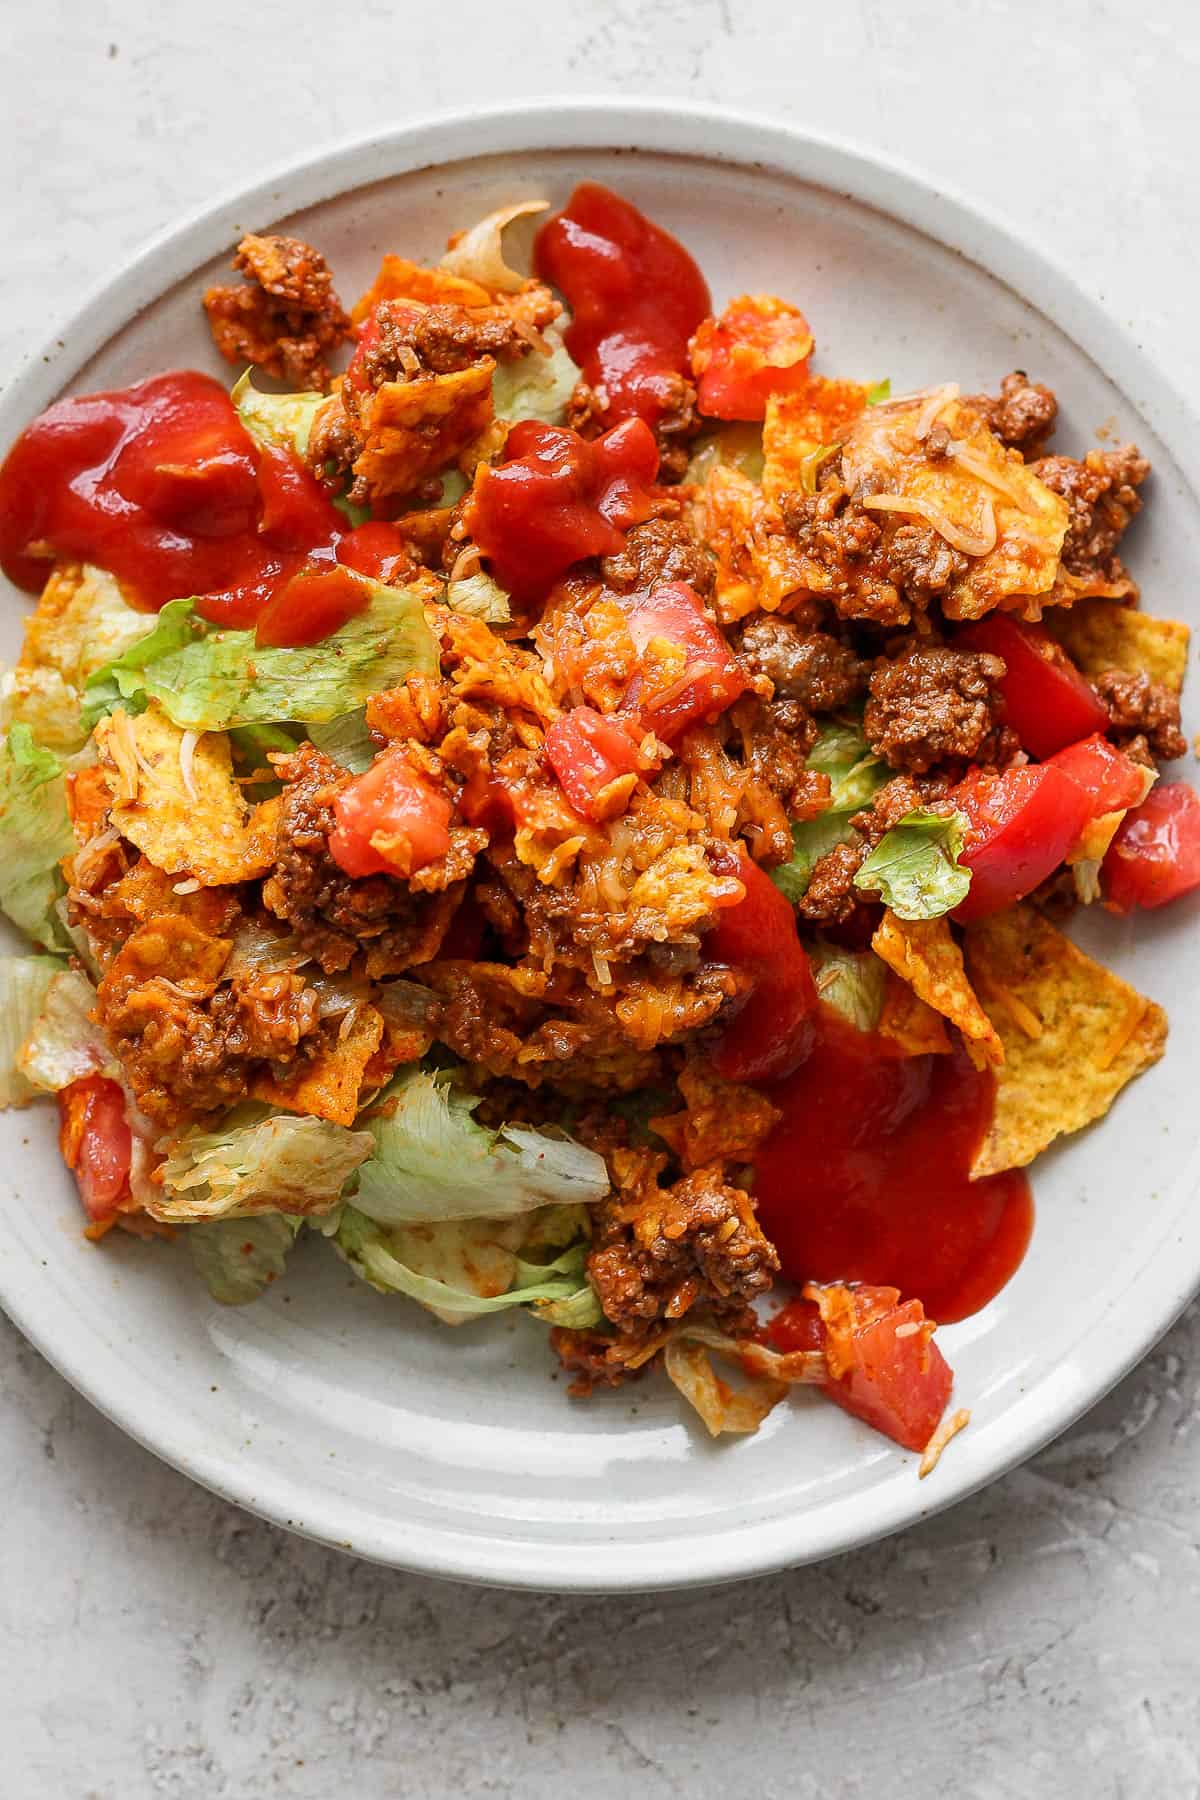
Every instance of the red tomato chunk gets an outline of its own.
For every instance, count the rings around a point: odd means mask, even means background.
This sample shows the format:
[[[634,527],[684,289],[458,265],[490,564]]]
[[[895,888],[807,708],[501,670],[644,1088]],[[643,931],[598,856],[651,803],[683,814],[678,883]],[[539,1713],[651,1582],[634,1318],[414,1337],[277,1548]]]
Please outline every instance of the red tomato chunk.
[[[971,871],[971,889],[953,915],[960,922],[973,921],[1005,908],[1032,891],[1061,864],[1094,812],[1092,802],[1077,783],[1052,764],[1012,768],[998,774],[971,775],[950,792],[950,801],[968,818],[969,830],[960,862]]]
[[[909,1450],[921,1452],[931,1440],[949,1399],[954,1376],[934,1341],[920,1300],[902,1301],[895,1287],[836,1287],[805,1290],[818,1301],[825,1328],[825,1349],[831,1376],[823,1391],[841,1407]]]
[[[801,392],[808,382],[808,359],[813,347],[813,335],[803,315],[796,308],[774,297],[746,295],[732,301],[718,319],[708,318],[700,326],[691,344],[692,367],[698,383],[698,406],[701,414],[726,420],[763,420],[769,396]]]
[[[548,727],[545,739],[546,754],[571,806],[586,817],[599,820],[608,816],[610,809],[605,805],[604,792],[616,780],[637,770],[639,760],[636,746],[625,727],[586,705],[576,707]]]
[[[996,655],[1004,660],[1008,671],[999,685],[1006,707],[1007,719],[1030,754],[1042,760],[1087,735],[1106,731],[1109,715],[1091,685],[1042,626],[1020,622],[995,613],[955,634],[954,645]]]
[[[132,1133],[127,1120],[124,1093],[116,1081],[97,1076],[74,1081],[60,1093],[60,1146],[65,1163],[73,1170],[83,1206],[90,1220],[96,1222],[111,1218],[127,1188],[132,1156]]]
[[[717,626],[706,617],[700,598],[683,582],[674,582],[631,597],[627,603],[630,634],[640,657],[656,648],[684,652],[683,668],[662,686],[648,679],[645,667],[635,675],[622,703],[624,711],[637,710],[645,726],[669,744],[698,721],[715,718],[742,693],[748,682]]]
[[[330,855],[347,874],[358,877],[384,873],[408,876],[446,854],[450,846],[449,827],[452,810],[449,800],[414,770],[398,746],[380,756],[368,771],[352,780],[336,797],[334,808],[337,824],[329,839]]]
[[[1088,798],[1094,818],[1139,804],[1145,793],[1149,772],[1113,745],[1100,733],[1069,746],[1049,759],[1049,763],[1070,777]]]
[[[752,1081],[783,1077],[797,1068],[813,1047],[819,999],[808,959],[797,935],[795,916],[791,906],[762,870],[743,853],[738,874],[745,888],[745,899],[719,912],[716,923],[703,940],[708,961],[726,964],[750,978],[749,993],[736,1017],[724,1030],[713,1051],[711,1060],[718,1073],[730,1080]]]
[[[1155,786],[1142,804],[1126,816],[1103,862],[1101,882],[1107,908],[1118,913],[1129,913],[1135,907],[1158,908],[1200,887],[1200,797],[1187,783],[1173,782]]]

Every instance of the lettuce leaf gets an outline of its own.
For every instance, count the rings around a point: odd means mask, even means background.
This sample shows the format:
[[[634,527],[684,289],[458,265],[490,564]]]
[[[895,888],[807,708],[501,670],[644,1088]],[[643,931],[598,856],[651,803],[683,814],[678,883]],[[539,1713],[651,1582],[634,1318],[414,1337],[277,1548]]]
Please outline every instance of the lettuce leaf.
[[[22,1071],[20,1061],[22,1050],[44,1004],[47,991],[55,977],[63,971],[63,964],[54,957],[38,956],[0,957],[0,1109],[25,1105],[42,1091]]]
[[[942,815],[916,810],[906,815],[883,838],[862,864],[853,879],[860,890],[878,894],[898,917],[905,920],[928,920],[949,912],[966,897],[971,881],[970,871],[958,865],[968,820],[961,814]]]
[[[755,482],[761,482],[764,470],[763,429],[760,423],[730,423],[718,427],[696,439],[684,477],[686,483],[703,484],[714,467],[720,465],[733,467]]]
[[[446,601],[451,610],[480,619],[491,624],[508,623],[511,618],[510,596],[489,574],[482,570],[474,575],[461,580],[450,582],[447,588]]]
[[[472,1116],[480,1100],[455,1086],[448,1074],[417,1069],[400,1075],[360,1121],[374,1136],[375,1152],[360,1170],[355,1205],[361,1213],[384,1225],[477,1218],[508,1219],[547,1205],[600,1200],[610,1188],[603,1158],[568,1138],[553,1137],[525,1126],[505,1125],[495,1132],[478,1125]]]
[[[268,1285],[283,1272],[287,1257],[303,1221],[298,1216],[271,1213],[245,1219],[225,1219],[191,1226],[185,1235],[193,1262],[214,1300],[227,1305],[245,1304],[259,1297]]]
[[[374,1141],[368,1132],[349,1129],[315,1117],[274,1112],[250,1103],[232,1112],[213,1131],[190,1127],[170,1149],[162,1168],[162,1198],[152,1209],[156,1217],[173,1224],[286,1212],[308,1215],[333,1209],[348,1179],[373,1150]]]
[[[249,367],[231,390],[231,398],[242,424],[256,442],[265,447],[286,449],[304,460],[314,417],[330,396],[319,392],[271,394],[258,389],[251,383],[251,371]]]
[[[458,1219],[429,1224],[386,1227],[365,1216],[354,1203],[343,1208],[335,1238],[337,1248],[357,1274],[380,1291],[405,1293],[450,1325],[514,1306],[525,1306],[544,1316],[543,1307],[563,1307],[591,1324],[599,1315],[599,1307],[584,1274],[585,1242],[570,1247],[549,1263],[528,1262],[518,1254],[524,1222],[516,1220]]]
[[[833,720],[826,723],[806,761],[809,768],[829,775],[831,786],[829,809],[814,819],[792,826],[793,854],[789,862],[771,870],[771,879],[794,906],[807,891],[815,864],[831,850],[857,836],[850,823],[853,814],[869,805],[876,792],[891,776],[884,761],[870,751],[860,727],[851,721]]]
[[[545,342],[552,347],[548,356],[535,349],[515,362],[499,362],[494,373],[492,386],[494,410],[497,418],[515,422],[528,419],[554,425],[564,424],[568,401],[581,372],[568,353],[558,332],[550,329],[544,333]]]
[[[37,744],[27,724],[14,723],[0,745],[0,908],[28,936],[48,950],[67,949],[71,946],[55,906],[66,888],[58,863],[76,847],[68,815],[62,765],[56,755]]]
[[[379,750],[367,727],[365,707],[360,707],[324,723],[311,723],[308,734],[313,744],[341,766],[354,773],[362,773],[371,766]]]
[[[362,705],[372,692],[397,684],[412,672],[436,675],[439,665],[437,643],[425,620],[423,601],[418,591],[365,581],[372,597],[367,608],[322,642],[300,648],[258,648],[252,631],[221,630],[198,617],[192,599],[171,602],[161,610],[154,630],[88,680],[87,691],[89,725],[122,701],[144,704],[155,698],[177,727],[199,731],[294,721],[308,724],[332,720]]]
[[[96,989],[83,973],[58,965],[47,987],[36,1019],[30,1024],[16,1060],[21,1073],[38,1091],[58,1092],[75,1081],[98,1074],[121,1075],[119,1063],[102,1030],[89,1017],[97,1001]]]
[[[870,1033],[877,1026],[882,1009],[887,975],[886,964],[872,951],[854,952],[819,940],[806,947],[820,998],[832,1006],[858,1030]]]
[[[890,378],[885,377],[868,388],[866,396],[866,406],[874,406],[880,404],[891,397],[891,385]]]

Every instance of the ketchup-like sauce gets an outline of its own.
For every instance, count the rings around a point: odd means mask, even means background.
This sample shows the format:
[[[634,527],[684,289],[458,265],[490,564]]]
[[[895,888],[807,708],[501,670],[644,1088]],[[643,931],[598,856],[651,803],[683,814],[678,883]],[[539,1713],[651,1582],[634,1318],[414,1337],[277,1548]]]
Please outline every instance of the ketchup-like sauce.
[[[574,190],[565,209],[540,229],[534,249],[537,273],[564,293],[574,317],[565,334],[565,345],[591,385],[605,388],[612,422],[637,416],[652,425],[679,405],[679,376],[689,374],[688,341],[712,307],[709,291],[696,262],[674,238],[650,221],[634,206],[598,183],[583,183]]]
[[[392,526],[378,523],[352,530],[313,475],[290,452],[258,446],[242,425],[226,391],[216,380],[195,371],[176,371],[119,390],[60,400],[25,429],[0,470],[0,564],[16,584],[36,593],[44,584],[51,557],[91,561],[116,575],[136,602],[153,611],[175,598],[197,598],[197,612],[214,623],[233,628],[252,628],[269,606],[273,613],[269,643],[312,643],[315,613],[310,606],[291,635],[280,597],[303,571],[324,571],[332,577],[324,613],[332,631],[349,616],[351,579],[335,577],[339,562],[378,576],[403,555],[403,542]]]
[[[629,419],[591,442],[571,430],[529,421],[518,422],[508,434],[503,463],[479,471],[466,523],[476,545],[487,557],[498,579],[520,603],[543,598],[555,579],[582,558],[616,553],[621,549],[625,530],[659,511],[660,501],[654,485],[659,458],[653,434],[640,419]]]
[[[892,1286],[923,1302],[928,1316],[945,1323],[973,1314],[999,1291],[1019,1266],[1032,1233],[1033,1211],[1028,1181],[1017,1169],[971,1182],[969,1168],[991,1120],[995,1080],[973,1068],[964,1054],[904,1057],[888,1039],[860,1032],[822,1004],[818,1040],[810,1056],[793,1075],[765,1089],[784,1116],[756,1157],[754,1193],[760,1223],[780,1254],[783,1274],[796,1281],[853,1281]]]

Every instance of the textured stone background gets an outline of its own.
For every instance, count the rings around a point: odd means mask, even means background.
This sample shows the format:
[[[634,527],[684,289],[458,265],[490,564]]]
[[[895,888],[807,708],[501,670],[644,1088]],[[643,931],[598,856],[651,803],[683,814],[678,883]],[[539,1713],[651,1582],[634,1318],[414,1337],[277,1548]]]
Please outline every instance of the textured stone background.
[[[612,1601],[477,1593],[381,1571],[281,1534],[212,1498],[123,1439],[0,1321],[0,1795],[5,1800],[318,1800],[469,1795],[798,1800],[910,1793],[967,1800],[1087,1795],[1135,1800],[1200,1794],[1200,1312],[1193,1310],[1149,1360],[1067,1437],[993,1489],[910,1534],[820,1568],[704,1594]],[[0,367],[12,366],[122,254],[193,206],[297,150],[444,105],[592,91],[695,96],[762,110],[903,156],[976,198],[1058,253],[1196,393],[1200,366],[1194,319],[1200,188],[1194,180],[1200,36],[1193,0],[1144,0],[1135,17],[1111,0],[839,0],[577,0],[556,7],[511,0],[423,9],[395,0],[335,8],[305,0],[215,0],[188,10],[170,0],[40,0],[8,11],[0,76],[0,210],[7,261],[0,296]]]

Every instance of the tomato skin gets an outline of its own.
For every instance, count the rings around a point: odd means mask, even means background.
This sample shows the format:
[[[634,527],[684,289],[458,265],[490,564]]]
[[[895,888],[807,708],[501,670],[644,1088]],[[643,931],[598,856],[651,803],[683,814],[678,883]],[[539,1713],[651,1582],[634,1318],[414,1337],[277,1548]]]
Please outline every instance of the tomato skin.
[[[321,641],[366,609],[370,600],[370,588],[356,574],[339,566],[324,569],[314,568],[302,570],[274,593],[258,617],[255,632],[255,642],[261,647],[304,647]]]
[[[1101,884],[1107,909],[1124,915],[1137,907],[1152,909],[1162,906],[1200,887],[1200,796],[1185,782],[1169,782],[1154,787],[1142,804],[1128,814],[1117,832],[1102,865]]]
[[[127,1189],[132,1157],[132,1133],[127,1120],[124,1094],[118,1083],[105,1077],[93,1076],[73,1082],[59,1094],[60,1146],[65,1163],[73,1170],[85,1213],[94,1223],[114,1216]]]
[[[334,810],[337,823],[329,838],[329,852],[341,868],[352,877],[387,874],[406,876],[445,855],[450,846],[449,825],[452,813],[450,801],[414,770],[399,745],[381,755],[368,771],[352,780],[335,798]],[[371,840],[378,835],[395,840],[380,850]]]
[[[745,886],[745,899],[718,912],[717,922],[703,940],[708,961],[723,963],[749,975],[753,984],[740,1012],[722,1032],[711,1054],[712,1065],[726,1080],[753,1081],[784,1077],[797,1068],[813,1047],[819,1001],[811,968],[798,936],[793,909],[763,871],[743,851],[737,876]]]
[[[703,320],[690,345],[692,369],[698,385],[698,410],[705,415],[725,420],[762,421],[770,395],[801,392],[808,382],[808,359],[813,347],[813,336],[802,313],[794,307],[771,296],[744,295],[730,302],[720,317]]]
[[[1041,760],[1094,733],[1103,733],[1108,725],[1108,714],[1093,688],[1043,626],[1022,622],[995,612],[955,633],[954,646],[993,654],[1003,659],[1008,671],[998,685],[1005,702],[1007,719],[1030,754]]]
[[[626,606],[630,633],[639,656],[658,638],[688,653],[684,676],[660,694],[648,690],[642,672],[636,673],[622,702],[622,710],[637,711],[645,726],[669,744],[691,725],[721,713],[743,692],[748,682],[718,628],[705,615],[701,600],[686,583],[674,582],[631,596]]]
[[[627,528],[652,516],[660,503],[654,487],[659,455],[652,431],[640,418],[631,418],[592,442],[570,430],[523,420],[513,427],[506,442],[504,463],[479,470],[467,515],[467,528],[502,584],[520,601],[540,600],[559,576],[582,558],[617,553]]]
[[[1140,804],[1146,790],[1147,771],[1098,733],[1069,746],[1048,759],[1049,763],[1069,776],[1088,796],[1094,818]]]
[[[950,1396],[954,1376],[931,1336],[920,1300],[902,1301],[896,1288],[836,1285],[805,1288],[805,1297],[814,1299],[821,1311],[830,1377],[823,1390],[837,1405],[911,1451],[923,1451],[937,1427]]]
[[[604,788],[621,776],[638,770],[638,752],[633,740],[620,723],[585,705],[577,706],[552,723],[545,734],[546,754],[571,806],[587,818],[598,819],[609,816],[599,796]]]
[[[951,791],[949,799],[968,818],[970,828],[960,862],[972,872],[971,889],[952,915],[960,922],[971,922],[997,911],[1026,896],[1061,864],[1093,814],[1091,802],[1078,784],[1052,764],[1012,768],[995,775],[971,775]]]

